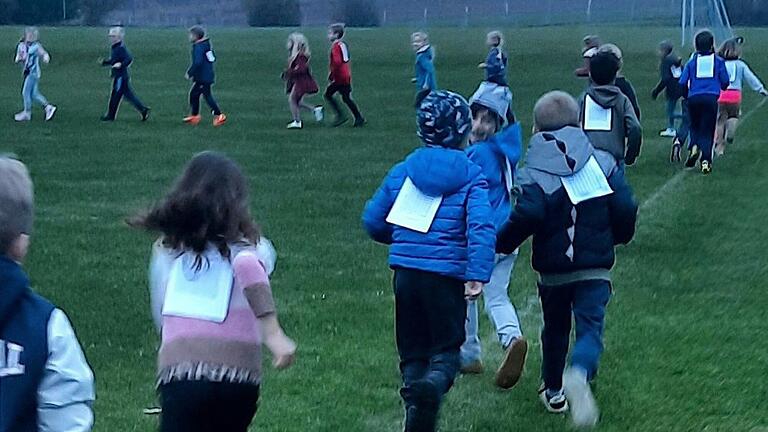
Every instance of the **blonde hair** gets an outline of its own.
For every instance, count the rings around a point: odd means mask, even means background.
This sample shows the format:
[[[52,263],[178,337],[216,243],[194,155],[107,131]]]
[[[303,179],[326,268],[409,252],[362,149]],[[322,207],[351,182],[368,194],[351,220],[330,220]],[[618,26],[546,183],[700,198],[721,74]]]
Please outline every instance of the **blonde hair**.
[[[497,42],[497,47],[502,47],[504,43],[504,41],[503,34],[499,31],[492,31],[487,34],[487,38],[495,39]]]
[[[291,33],[288,38],[288,40],[291,44],[291,59],[296,58],[299,54],[303,54],[308,57],[310,57],[311,53],[307,38],[301,33]]]
[[[552,91],[542,96],[535,105],[534,110],[534,121],[536,129],[543,132],[551,131],[555,131],[567,126],[579,126],[579,116],[580,112],[578,104],[571,95],[562,91]]]
[[[22,234],[29,234],[32,228],[33,220],[33,185],[27,169],[23,163],[8,157],[0,156],[0,255],[6,254],[14,241]]]
[[[125,31],[124,27],[120,26],[114,26],[109,29],[108,34],[111,36],[117,36],[121,37],[121,38],[125,36]]]
[[[419,32],[414,32],[411,36],[412,41],[417,39],[422,41],[426,43],[429,43],[429,37],[427,33],[422,31],[417,31]]]
[[[719,50],[718,55],[727,60],[736,60],[741,58],[742,54],[742,38],[732,38],[725,41],[721,46]]]
[[[31,27],[26,27],[24,31],[24,39],[26,40],[28,35],[32,35],[33,40],[32,38],[31,42],[38,41],[39,37],[39,30],[37,27],[29,26]]]

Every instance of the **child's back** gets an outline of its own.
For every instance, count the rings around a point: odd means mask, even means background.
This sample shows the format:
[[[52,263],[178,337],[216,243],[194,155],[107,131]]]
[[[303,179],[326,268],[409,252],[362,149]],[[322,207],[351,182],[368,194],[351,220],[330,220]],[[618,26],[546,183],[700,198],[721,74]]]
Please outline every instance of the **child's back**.
[[[486,62],[486,81],[504,86],[508,86],[507,75],[508,58],[501,47],[494,47],[490,49]]]

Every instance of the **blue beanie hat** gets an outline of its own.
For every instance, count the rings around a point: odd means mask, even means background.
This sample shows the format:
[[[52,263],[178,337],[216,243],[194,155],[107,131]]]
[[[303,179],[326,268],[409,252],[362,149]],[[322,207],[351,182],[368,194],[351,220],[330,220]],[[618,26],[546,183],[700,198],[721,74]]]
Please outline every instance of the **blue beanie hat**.
[[[453,148],[459,148],[465,141],[471,130],[471,111],[468,103],[461,95],[448,91],[441,90],[431,92],[422,99],[417,109],[418,136],[425,144]]]

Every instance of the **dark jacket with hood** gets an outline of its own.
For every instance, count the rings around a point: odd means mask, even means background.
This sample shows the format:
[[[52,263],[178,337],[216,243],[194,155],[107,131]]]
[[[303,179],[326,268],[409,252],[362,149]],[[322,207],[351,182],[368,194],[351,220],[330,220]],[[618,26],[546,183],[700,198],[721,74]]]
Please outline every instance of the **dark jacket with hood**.
[[[678,80],[682,72],[682,59],[673,52],[671,52],[663,58],[660,64],[659,74],[660,78],[659,82],[652,92],[654,100],[664,90],[667,100],[677,100],[682,96],[680,87]]]
[[[612,123],[610,131],[585,131],[594,148],[606,151],[612,154],[617,161],[632,165],[640,153],[642,142],[642,127],[628,98],[622,93],[618,87],[611,85],[601,86],[591,85],[579,101],[581,112],[580,118],[582,126],[584,126],[584,118],[586,97],[590,97],[602,108],[612,110]]]
[[[631,189],[616,161],[609,153],[594,149],[585,134],[577,127],[566,127],[557,131],[537,133],[531,140],[524,167],[519,171],[518,182],[521,191],[510,217],[498,235],[497,252],[510,254],[521,245],[529,236],[533,237],[533,268],[540,273],[542,284],[557,285],[583,280],[600,279],[610,280],[610,271],[615,261],[614,246],[628,243],[634,237],[637,208]],[[592,156],[596,159],[614,193],[573,204],[562,183],[562,178],[570,176],[582,170]]]
[[[47,332],[49,319],[54,310],[54,306],[29,290],[29,281],[19,265],[4,256],[0,256],[0,361],[0,419],[0,432],[38,432],[38,389],[42,381],[48,356]]]
[[[122,64],[120,68],[111,68],[111,76],[116,79],[121,78],[129,78],[129,67],[133,62],[133,58],[124,43],[122,41],[112,45],[110,58],[103,61],[102,66],[113,66],[118,63]]]
[[[215,73],[214,69],[215,57],[209,39],[203,39],[192,44],[192,64],[188,69],[187,74],[194,82],[202,84],[213,84],[215,80]]]
[[[363,217],[363,224],[369,235],[376,241],[390,245],[389,265],[394,268],[404,268],[430,272],[466,281],[489,282],[494,265],[496,233],[493,222],[493,214],[489,203],[487,183],[480,168],[461,150],[432,146],[425,146],[415,151],[403,162],[398,164],[392,169],[375,195],[366,205]],[[428,232],[422,233],[388,223],[386,219],[407,177],[421,192],[429,196],[442,196],[443,200]]]

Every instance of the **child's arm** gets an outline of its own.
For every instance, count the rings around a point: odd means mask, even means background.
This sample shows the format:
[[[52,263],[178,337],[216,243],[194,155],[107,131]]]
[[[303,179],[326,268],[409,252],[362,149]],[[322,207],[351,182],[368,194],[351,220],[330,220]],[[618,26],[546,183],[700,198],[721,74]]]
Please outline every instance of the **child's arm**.
[[[626,244],[630,242],[634,236],[635,232],[638,206],[634,198],[632,190],[625,178],[623,171],[616,169],[609,179],[609,183],[614,192],[609,198],[609,206],[610,210],[612,231],[615,244]]]
[[[546,217],[546,203],[544,193],[538,185],[532,182],[523,185],[509,219],[504,225],[498,233],[496,251],[500,253],[509,254],[513,253],[526,239],[535,233],[537,228]]]
[[[198,49],[198,44],[193,48],[192,59],[192,63],[185,74],[189,77],[194,77],[199,69],[203,64],[204,59],[204,55],[203,50]]]
[[[520,160],[522,155],[522,144],[523,140],[522,135],[522,131],[520,123],[515,122],[506,127],[500,134],[499,138],[507,144],[505,154],[513,170],[516,167]]]
[[[724,60],[716,57],[717,76],[720,84],[721,90],[727,90],[730,85],[730,76],[726,66]]]
[[[22,42],[18,44],[14,61],[17,63],[25,62],[27,57],[26,45]]]
[[[39,49],[40,55],[43,62],[47,64],[48,63],[50,62],[50,54],[44,49],[42,45],[40,45],[38,49]]]
[[[93,373],[87,363],[75,334],[65,314],[61,310],[55,309],[51,316],[48,325],[48,357],[43,378],[38,391],[38,431],[43,432],[86,432],[91,430],[94,418],[92,407],[95,397]]]
[[[296,350],[296,344],[286,336],[278,321],[273,295],[266,270],[255,254],[246,252],[240,254],[236,257],[233,266],[238,286],[244,286],[244,293],[253,312],[260,324],[264,344],[273,353],[273,363],[276,368],[281,369],[287,368],[293,363]]]
[[[743,62],[744,79],[751,88],[755,91],[759,93],[764,96],[768,96],[768,92],[762,82],[745,62]]]
[[[487,180],[479,173],[479,177],[470,188],[466,204],[467,267],[465,279],[469,282],[489,283],[494,266],[496,234],[492,216],[493,212],[489,203]]]
[[[394,174],[399,168],[395,167],[386,178],[371,200],[366,204],[362,219],[364,227],[368,234],[374,241],[388,245],[392,243],[393,227],[386,220],[387,217],[394,203],[396,196],[389,183],[400,182],[404,182],[406,178]]]
[[[681,87],[688,88],[691,77],[691,64],[695,62],[695,58],[687,62],[683,70],[682,74],[678,82]]]
[[[630,101],[626,99],[624,108],[625,112],[624,121],[624,127],[627,135],[626,137],[627,141],[626,144],[627,148],[625,156],[625,163],[628,165],[633,165],[640,154],[642,143],[643,134],[642,127],[634,111]]]

